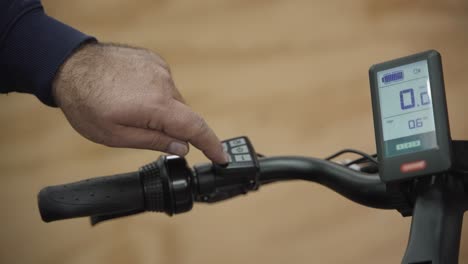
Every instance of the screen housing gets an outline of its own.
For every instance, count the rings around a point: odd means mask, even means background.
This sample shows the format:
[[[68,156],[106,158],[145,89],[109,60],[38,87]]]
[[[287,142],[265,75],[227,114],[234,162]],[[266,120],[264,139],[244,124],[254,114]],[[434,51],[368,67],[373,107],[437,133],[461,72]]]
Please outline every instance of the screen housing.
[[[438,173],[446,171],[450,168],[452,163],[451,140],[448,117],[443,76],[441,58],[440,54],[434,50],[424,52],[374,65],[369,70],[369,75],[373,112],[376,143],[379,165],[379,172],[381,179],[385,182],[389,182],[410,179],[416,177]],[[435,129],[436,133],[437,147],[431,149],[389,157],[384,156],[385,144],[383,134],[383,124],[382,124],[378,81],[376,73],[416,62],[426,60],[428,69],[433,111]],[[424,162],[424,168],[420,169],[403,172],[402,166],[409,164],[415,164],[419,162]]]

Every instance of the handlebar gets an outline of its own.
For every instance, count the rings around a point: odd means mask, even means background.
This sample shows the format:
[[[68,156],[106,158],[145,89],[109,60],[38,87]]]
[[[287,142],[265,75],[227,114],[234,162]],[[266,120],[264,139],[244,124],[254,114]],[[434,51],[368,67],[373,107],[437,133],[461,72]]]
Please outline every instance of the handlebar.
[[[263,158],[247,155],[240,155],[242,161],[236,160],[225,167],[208,163],[197,165],[190,169],[185,159],[177,156],[162,156],[156,161],[142,167],[139,171],[91,179],[68,184],[47,187],[41,190],[38,196],[39,207],[42,219],[46,222],[78,217],[90,216],[92,225],[107,220],[148,211],[163,212],[170,215],[191,211],[194,202],[214,203],[256,190],[261,186],[279,181],[294,180],[304,180],[318,183],[331,189],[351,200],[366,206],[383,209],[396,209],[404,216],[413,215],[408,245],[402,264],[419,263],[450,264],[457,263],[463,214],[468,208],[468,141],[453,141],[454,165],[449,171],[436,175],[429,175],[409,181],[385,184],[380,179],[375,166],[366,166],[356,170],[349,167],[361,160],[375,162],[368,158],[359,159],[344,165],[321,159],[291,156]],[[245,147],[254,153],[252,146],[246,144],[242,147],[230,148],[231,153],[245,153]],[[243,145],[249,141],[244,137]]]
[[[403,198],[391,192],[387,187],[380,179],[378,174],[371,174],[358,171],[336,163],[315,158],[297,157],[273,157],[271,158],[265,158],[260,160],[260,180],[264,182],[299,179],[318,183],[331,189],[343,196],[357,203],[370,207],[382,209],[397,209]]]
[[[287,156],[283,157],[259,158],[258,183],[243,175],[219,175],[217,165],[207,164],[196,165],[193,169],[189,168],[185,159],[177,156],[161,156],[158,160],[142,167],[139,171],[85,180],[68,184],[47,187],[41,190],[38,196],[39,207],[42,219],[46,222],[78,217],[90,216],[93,224],[106,220],[147,211],[164,212],[169,215],[181,213],[191,210],[194,202],[213,203],[255,190],[260,186],[269,183],[287,180],[302,180],[316,182],[329,188],[349,199],[366,206],[384,209],[399,209],[406,204],[407,198],[400,193],[393,192],[382,182],[377,174],[364,173],[330,161],[313,158]]]

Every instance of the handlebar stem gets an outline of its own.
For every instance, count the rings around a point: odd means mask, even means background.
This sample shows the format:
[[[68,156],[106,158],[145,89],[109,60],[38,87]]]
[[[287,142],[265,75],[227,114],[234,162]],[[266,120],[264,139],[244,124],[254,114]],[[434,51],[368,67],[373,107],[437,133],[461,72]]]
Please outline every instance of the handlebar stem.
[[[437,176],[431,176],[416,183],[416,188],[417,196],[413,212],[410,236],[405,254],[402,264],[422,263],[443,264],[456,264],[458,261],[463,215],[466,209],[468,198],[464,191],[464,187],[463,178],[451,175],[441,175]]]

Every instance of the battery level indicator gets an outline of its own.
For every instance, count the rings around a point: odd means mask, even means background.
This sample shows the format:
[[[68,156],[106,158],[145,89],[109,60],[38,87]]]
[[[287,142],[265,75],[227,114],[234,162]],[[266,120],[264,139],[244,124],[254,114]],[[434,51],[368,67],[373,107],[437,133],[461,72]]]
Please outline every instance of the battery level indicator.
[[[382,78],[382,82],[385,84],[402,80],[404,79],[404,75],[403,71],[398,71],[390,73],[384,75]]]

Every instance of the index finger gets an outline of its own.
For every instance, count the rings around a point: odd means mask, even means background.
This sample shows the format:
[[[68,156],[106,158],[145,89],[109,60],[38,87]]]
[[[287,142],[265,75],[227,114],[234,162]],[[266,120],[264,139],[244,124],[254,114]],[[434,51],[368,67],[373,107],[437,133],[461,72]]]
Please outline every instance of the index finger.
[[[228,161],[221,145],[220,141],[214,132],[200,115],[191,110],[188,106],[174,99],[171,104],[168,115],[163,118],[162,127],[162,131],[168,135],[183,141],[187,141],[200,150],[212,161],[219,164],[226,164]]]

